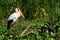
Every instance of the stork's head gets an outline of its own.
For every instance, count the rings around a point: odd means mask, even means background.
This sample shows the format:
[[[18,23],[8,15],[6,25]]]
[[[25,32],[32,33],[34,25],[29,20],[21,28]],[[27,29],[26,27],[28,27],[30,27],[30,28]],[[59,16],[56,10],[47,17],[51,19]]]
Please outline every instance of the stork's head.
[[[25,18],[20,9],[18,8],[16,8],[15,11],[19,14],[25,19]]]

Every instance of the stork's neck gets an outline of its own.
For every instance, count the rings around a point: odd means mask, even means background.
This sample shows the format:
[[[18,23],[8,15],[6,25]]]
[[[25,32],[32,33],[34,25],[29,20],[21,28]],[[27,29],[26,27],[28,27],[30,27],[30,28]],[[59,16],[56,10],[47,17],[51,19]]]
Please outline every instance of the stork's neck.
[[[17,12],[16,12],[19,17],[20,17],[20,14]]]

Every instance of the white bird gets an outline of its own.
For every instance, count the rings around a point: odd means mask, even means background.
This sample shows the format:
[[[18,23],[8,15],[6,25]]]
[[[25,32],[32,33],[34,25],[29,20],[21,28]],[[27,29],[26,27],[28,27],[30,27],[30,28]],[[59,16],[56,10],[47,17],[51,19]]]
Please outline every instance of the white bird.
[[[10,29],[10,26],[14,24],[16,22],[17,22],[18,19],[21,15],[25,20],[25,18],[20,9],[19,8],[15,8],[15,12],[9,16],[7,25],[7,29]]]

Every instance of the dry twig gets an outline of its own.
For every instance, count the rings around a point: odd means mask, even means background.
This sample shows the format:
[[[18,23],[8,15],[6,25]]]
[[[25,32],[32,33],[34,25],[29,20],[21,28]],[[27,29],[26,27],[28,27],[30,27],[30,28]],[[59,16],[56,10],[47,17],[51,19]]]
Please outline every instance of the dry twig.
[[[31,22],[29,26],[27,26],[27,27],[21,34],[21,36],[25,34],[30,27],[31,27],[32,23]]]
[[[29,35],[29,34],[33,33],[37,35],[40,34],[36,31],[32,30],[31,31],[27,33],[24,35],[23,36]]]

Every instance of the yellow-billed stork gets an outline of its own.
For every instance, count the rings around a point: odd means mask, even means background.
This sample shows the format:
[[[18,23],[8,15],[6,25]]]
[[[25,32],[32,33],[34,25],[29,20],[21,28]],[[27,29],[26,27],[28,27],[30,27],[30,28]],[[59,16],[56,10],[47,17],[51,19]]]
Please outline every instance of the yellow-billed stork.
[[[10,29],[10,26],[14,24],[16,22],[17,22],[18,19],[21,15],[25,20],[25,18],[20,9],[19,8],[15,8],[15,12],[9,16],[7,25],[7,29]]]

